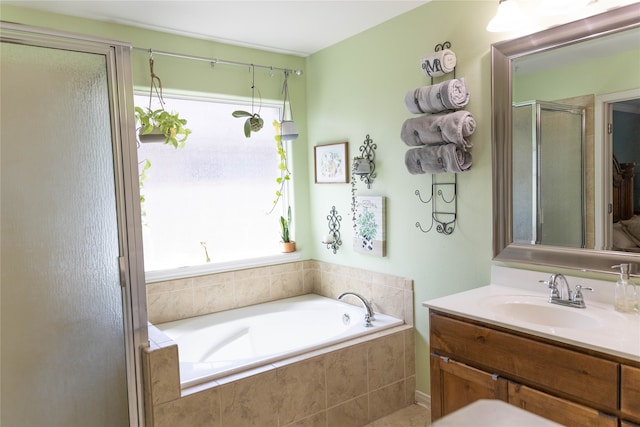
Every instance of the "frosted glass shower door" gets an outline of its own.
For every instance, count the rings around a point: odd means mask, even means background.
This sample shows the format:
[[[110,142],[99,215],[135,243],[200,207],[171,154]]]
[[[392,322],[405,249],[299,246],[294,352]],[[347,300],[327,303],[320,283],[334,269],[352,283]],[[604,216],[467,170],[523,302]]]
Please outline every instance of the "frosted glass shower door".
[[[129,418],[125,325],[119,263],[121,259],[115,172],[110,91],[112,87],[107,77],[108,59],[106,55],[3,42],[1,46],[0,215],[1,260],[1,426],[129,426]]]

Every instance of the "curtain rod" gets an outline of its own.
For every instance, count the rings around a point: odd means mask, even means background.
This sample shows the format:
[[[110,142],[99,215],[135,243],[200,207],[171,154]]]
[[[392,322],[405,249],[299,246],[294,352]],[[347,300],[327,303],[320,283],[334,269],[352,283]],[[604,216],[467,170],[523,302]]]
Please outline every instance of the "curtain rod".
[[[156,50],[137,47],[133,47],[134,50],[143,51],[149,53],[151,56],[155,54],[180,58],[208,62],[214,66],[217,64],[221,64],[265,69],[273,71],[274,70],[281,71],[287,73],[292,73],[298,76],[302,75],[303,71],[299,69],[295,69],[295,70],[278,67],[269,66],[226,60],[215,58],[210,58],[188,55]]]

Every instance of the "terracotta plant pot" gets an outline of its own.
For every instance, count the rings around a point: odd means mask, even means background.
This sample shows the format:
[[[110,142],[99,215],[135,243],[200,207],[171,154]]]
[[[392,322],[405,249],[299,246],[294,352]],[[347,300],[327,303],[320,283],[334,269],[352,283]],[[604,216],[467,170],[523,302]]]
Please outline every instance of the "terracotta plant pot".
[[[296,250],[294,241],[290,241],[292,242],[281,242],[282,248],[282,252],[284,253],[288,253],[293,252]]]

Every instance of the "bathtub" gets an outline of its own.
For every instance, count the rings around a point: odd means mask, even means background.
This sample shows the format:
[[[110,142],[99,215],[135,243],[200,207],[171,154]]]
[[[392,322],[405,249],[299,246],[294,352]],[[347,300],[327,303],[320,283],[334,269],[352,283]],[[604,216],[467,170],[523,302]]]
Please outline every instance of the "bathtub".
[[[372,327],[364,328],[364,308],[314,294],[299,296],[252,306],[154,325],[178,345],[181,387],[184,388],[305,353],[368,334],[403,324],[403,320],[376,312]]]

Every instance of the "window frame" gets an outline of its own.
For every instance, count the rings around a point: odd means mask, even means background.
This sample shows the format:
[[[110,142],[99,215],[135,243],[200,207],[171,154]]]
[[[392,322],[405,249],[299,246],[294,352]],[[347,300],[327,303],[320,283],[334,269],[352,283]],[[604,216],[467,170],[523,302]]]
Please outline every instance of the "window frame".
[[[289,263],[301,260],[302,256],[299,250],[291,253],[275,253],[263,256],[247,258],[237,260],[221,262],[214,262],[205,264],[157,270],[145,271],[145,280],[147,284],[151,283],[232,271],[237,270]],[[179,91],[163,89],[163,97],[176,99],[213,102],[251,106],[251,99],[245,97],[227,96],[219,94]],[[286,183],[285,195],[277,202],[281,205],[274,211],[278,215],[286,215],[285,206],[290,205],[295,213],[293,193],[293,178]],[[261,105],[278,108],[280,118],[282,113],[282,100],[260,99]],[[134,89],[134,96],[149,96],[149,89],[137,86]],[[291,148],[291,142],[284,142],[287,153],[287,165],[292,172],[293,170],[289,157]],[[277,186],[274,179],[274,194]],[[265,126],[270,125],[265,122]],[[144,254],[144,244],[142,248]]]

